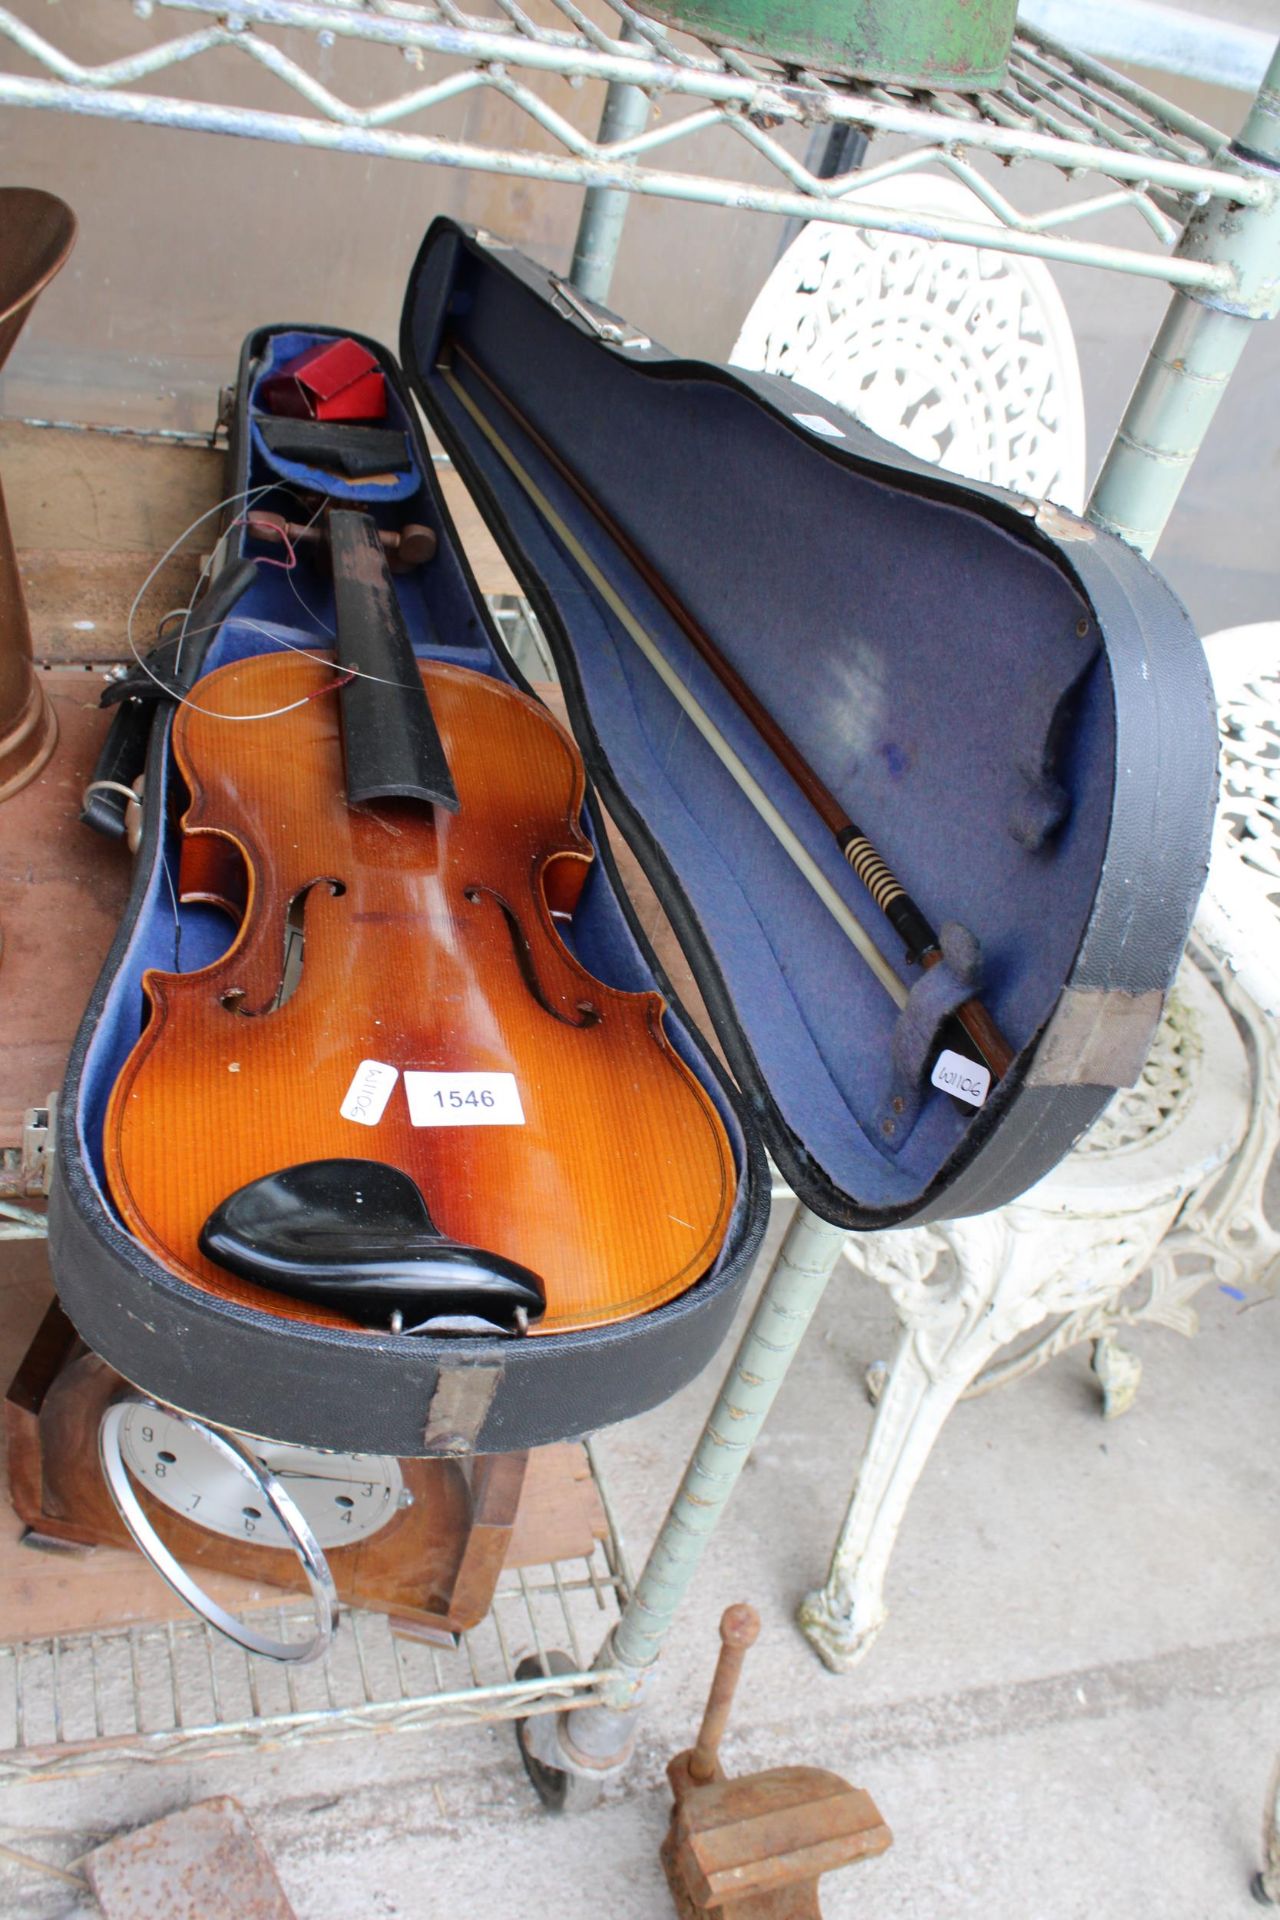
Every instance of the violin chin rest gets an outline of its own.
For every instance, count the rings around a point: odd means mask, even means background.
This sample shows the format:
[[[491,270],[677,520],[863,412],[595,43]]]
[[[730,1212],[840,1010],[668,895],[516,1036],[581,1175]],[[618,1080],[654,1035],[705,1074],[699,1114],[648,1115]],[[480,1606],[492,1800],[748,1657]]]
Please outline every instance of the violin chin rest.
[[[234,1192],[209,1214],[198,1240],[207,1258],[261,1287],[343,1313],[366,1327],[399,1334],[520,1333],[545,1310],[545,1289],[538,1275],[499,1254],[448,1239],[436,1228],[418,1186],[404,1171],[376,1160],[334,1159],[303,1163],[265,1175]]]

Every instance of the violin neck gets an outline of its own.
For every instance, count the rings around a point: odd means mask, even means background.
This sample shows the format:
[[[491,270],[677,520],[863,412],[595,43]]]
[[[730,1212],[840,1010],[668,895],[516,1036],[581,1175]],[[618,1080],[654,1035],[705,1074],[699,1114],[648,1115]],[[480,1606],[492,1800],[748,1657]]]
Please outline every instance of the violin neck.
[[[348,802],[354,806],[385,799],[414,799],[458,811],[459,800],[374,520],[364,512],[334,509],[329,516],[339,665],[354,676],[339,691]]]

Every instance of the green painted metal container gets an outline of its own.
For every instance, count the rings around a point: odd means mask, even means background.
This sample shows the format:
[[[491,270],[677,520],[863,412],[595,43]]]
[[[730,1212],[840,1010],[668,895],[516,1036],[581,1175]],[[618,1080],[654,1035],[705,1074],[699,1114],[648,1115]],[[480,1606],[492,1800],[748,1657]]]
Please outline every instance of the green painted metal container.
[[[670,7],[640,0],[641,10],[662,23],[715,43],[766,54],[780,61],[886,82],[972,91],[1001,83],[1013,34],[1018,0],[678,0]]]

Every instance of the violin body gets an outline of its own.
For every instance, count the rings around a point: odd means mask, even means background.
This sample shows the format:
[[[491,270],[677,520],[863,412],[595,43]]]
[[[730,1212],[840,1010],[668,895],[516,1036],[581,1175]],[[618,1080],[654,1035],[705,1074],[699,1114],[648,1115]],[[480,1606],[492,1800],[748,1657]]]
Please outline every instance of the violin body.
[[[213,671],[175,717],[172,747],[191,799],[182,822],[181,896],[221,906],[238,927],[224,955],[199,971],[145,974],[146,1027],[115,1082],[105,1121],[105,1168],[112,1197],[131,1234],[175,1275],[222,1298],[310,1324],[353,1325],[333,1309],[270,1291],[208,1259],[199,1246],[203,1223],[232,1192],[288,1167],[328,1160],[376,1160],[411,1177],[442,1234],[530,1269],[545,1285],[545,1311],[532,1334],[593,1327],[647,1312],[685,1292],[713,1265],[735,1200],[733,1154],[716,1108],[664,1036],[660,995],[619,991],[592,977],[568,950],[555,921],[571,918],[594,856],[577,823],[586,783],[576,746],[542,706],[499,680],[443,663],[420,668],[458,797],[457,811],[396,799],[355,806],[346,797],[338,692],[320,656],[278,651]],[[487,1076],[482,1082],[418,1080],[416,1075]],[[500,1089],[486,1107],[474,1088]]]

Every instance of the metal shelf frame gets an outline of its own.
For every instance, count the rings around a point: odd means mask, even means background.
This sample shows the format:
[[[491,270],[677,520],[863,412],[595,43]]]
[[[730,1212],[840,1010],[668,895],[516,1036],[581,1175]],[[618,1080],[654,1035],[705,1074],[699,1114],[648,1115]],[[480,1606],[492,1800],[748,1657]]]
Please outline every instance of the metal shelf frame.
[[[639,194],[901,232],[1164,279],[1172,298],[1075,537],[1106,526],[1147,554],[1154,548],[1253,327],[1280,309],[1280,49],[1234,141],[1037,31],[1021,30],[1004,87],[972,97],[848,82],[674,37],[618,0],[619,31],[606,31],[573,0],[493,0],[494,15],[471,16],[450,0],[135,0],[143,20],[204,16],[205,24],[87,68],[0,7],[0,45],[13,55],[0,77],[0,103],[507,174],[588,188],[574,261],[574,282],[589,299],[605,298],[628,196]],[[555,1676],[555,1689],[505,1679],[496,1695],[450,1695],[450,1717],[525,1716],[525,1751],[552,1775],[598,1784],[625,1767],[662,1646],[844,1245],[843,1231],[798,1208],[638,1582],[619,1585],[621,1614],[590,1666]],[[293,89],[311,112],[290,114],[130,89],[164,71],[231,49]],[[484,88],[502,95],[561,152],[506,150],[398,127]],[[300,57],[358,40],[400,53],[421,77],[371,108],[344,101]],[[875,205],[876,182],[919,167],[943,167],[980,195],[990,224],[907,215]],[[829,179],[796,153],[797,133],[843,126],[910,143]],[[1049,212],[1020,213],[979,162],[1047,164],[1084,189]],[[652,157],[727,128],[753,173],[768,164],[783,184],[657,168]],[[556,109],[535,82],[606,82],[604,117],[594,140]],[[1131,211],[1145,251],[1078,237],[1067,230],[1122,208]],[[163,1750],[181,1750],[183,1738],[255,1738],[243,1717],[237,1724],[168,1729]],[[442,1718],[417,1698],[385,1706],[393,1719]],[[99,13],[126,14],[125,0],[98,0]],[[8,1231],[30,1225],[10,1208]]]
[[[452,0],[221,0],[137,0],[131,12],[185,29],[94,67],[79,62],[3,7],[0,34],[9,57],[0,76],[0,103],[526,177],[542,181],[893,230],[925,231],[874,200],[876,183],[905,171],[940,166],[979,194],[990,223],[940,217],[928,225],[929,236],[1165,280],[1172,285],[1226,296],[1234,289],[1232,263],[1181,258],[1168,252],[1190,212],[1210,200],[1257,207],[1272,191],[1268,182],[1239,173],[1222,133],[1029,26],[1019,33],[1004,86],[971,96],[843,80],[675,36],[618,0],[621,31],[607,32],[573,0],[529,0],[494,0],[495,15],[467,14]],[[277,78],[310,112],[284,112],[133,89],[228,51]],[[431,120],[477,90],[497,94],[520,110],[551,150],[490,147],[428,130]],[[859,171],[823,178],[781,136],[789,131],[842,126],[905,139],[911,146]],[[340,53],[358,41],[402,56],[419,77],[398,89],[390,62],[386,98],[358,107],[318,76],[317,64],[342,66]],[[1043,162],[1093,189],[1041,213],[1023,213],[976,162],[982,154],[1004,163]],[[612,98],[598,136],[587,136],[535,83],[553,80],[608,82]],[[695,149],[700,136],[718,128],[736,134],[739,167],[716,176],[657,165],[654,158]],[[1074,228],[1123,207],[1133,211],[1140,248],[1075,237]],[[99,0],[99,17],[112,7],[129,29],[127,0]]]
[[[603,1626],[614,1626],[631,1590],[626,1558],[594,1453],[589,1449],[592,1473],[606,1512],[607,1532],[587,1559],[503,1572],[486,1620],[454,1640],[398,1635],[382,1614],[347,1610],[327,1656],[312,1667],[281,1666],[242,1651],[200,1619],[58,1634],[0,1645],[0,1786],[180,1760],[184,1764],[266,1747],[276,1750],[372,1732],[418,1733],[440,1727],[536,1717],[592,1703],[615,1674],[586,1664]],[[291,1596],[249,1618],[283,1640],[303,1637],[312,1621],[310,1610]],[[575,1671],[551,1672],[546,1655],[568,1648]],[[541,1658],[545,1675],[528,1677],[521,1663]]]

